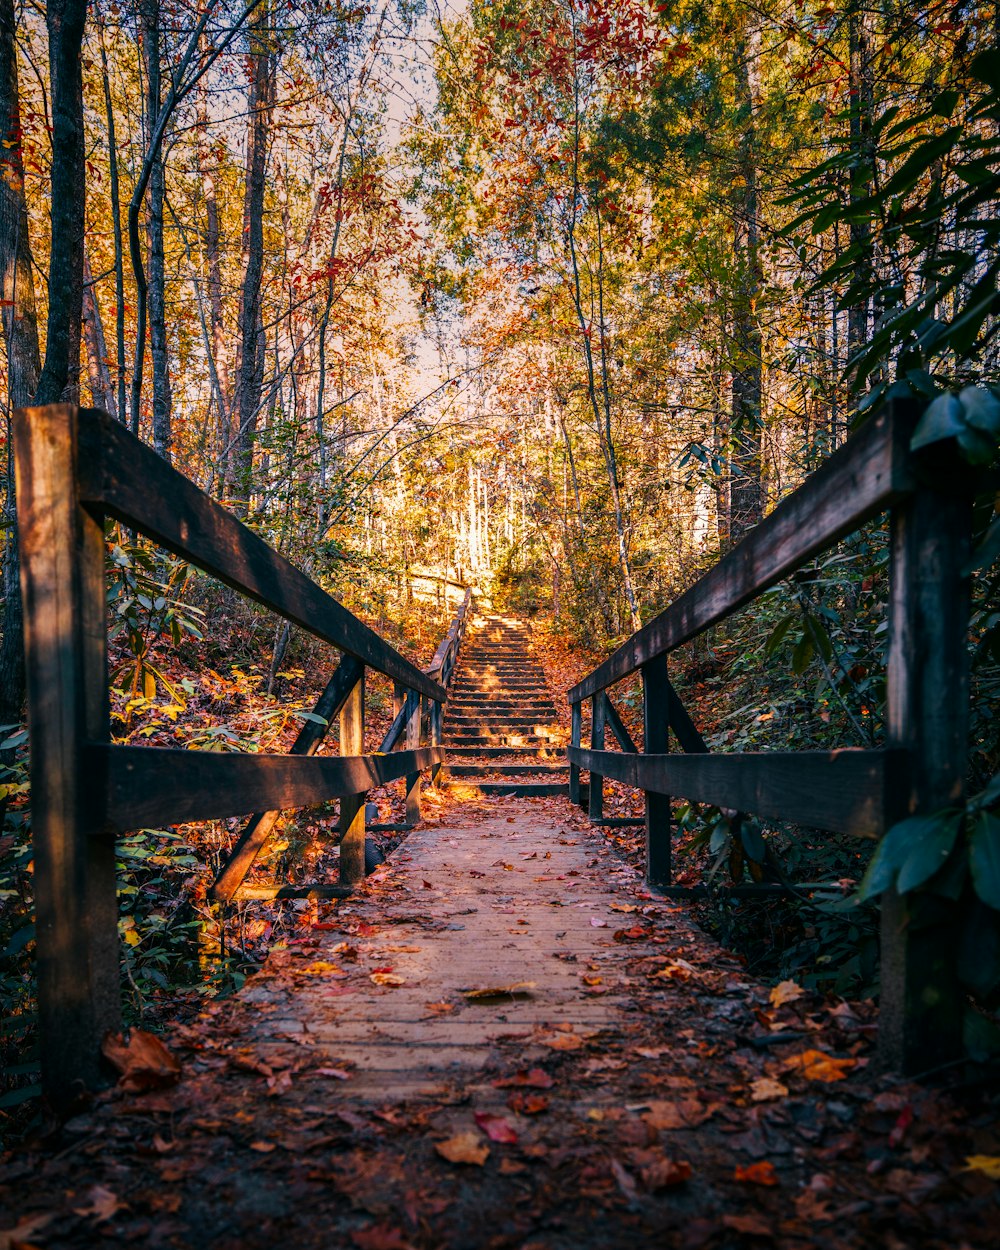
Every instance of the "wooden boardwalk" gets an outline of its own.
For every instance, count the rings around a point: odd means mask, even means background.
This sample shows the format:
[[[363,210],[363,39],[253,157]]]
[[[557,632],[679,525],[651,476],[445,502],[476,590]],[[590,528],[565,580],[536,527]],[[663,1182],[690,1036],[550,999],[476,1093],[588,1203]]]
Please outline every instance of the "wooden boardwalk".
[[[364,894],[341,904],[307,955],[317,974],[288,978],[303,958],[278,952],[242,996],[262,1012],[253,1039],[261,1047],[286,1045],[289,1037],[306,1035],[331,1061],[352,1067],[351,1096],[380,1100],[438,1095],[447,1083],[473,1085],[497,1062],[497,1041],[517,1035],[528,1062],[545,1054],[546,1045],[532,1039],[558,1030],[586,1039],[621,1028],[631,1004],[619,945],[612,938],[648,896],[634,870],[614,857],[600,835],[591,831],[565,801],[500,800],[411,833],[394,858],[369,879]]]
[[[167,1088],[117,1088],[69,1123],[55,1142],[7,1159],[0,1180],[0,1244],[76,1249],[143,1245],[151,1250],[263,1250],[288,1243],[300,1250],[660,1250],[736,1250],[757,1245],[792,1250],[868,1250],[876,1245],[937,1250],[993,1246],[997,1210],[992,1183],[963,1167],[973,1130],[933,1091],[871,1074],[872,1012],[797,992],[777,1003],[673,904],[649,896],[640,878],[567,800],[496,798],[446,806],[441,821],[417,829],[351,899],[302,914],[301,938],[273,954],[238,997],[208,1005],[200,1018],[167,1037],[182,1063],[181,1079]],[[997,1143],[980,1111],[975,1149],[991,1155]]]

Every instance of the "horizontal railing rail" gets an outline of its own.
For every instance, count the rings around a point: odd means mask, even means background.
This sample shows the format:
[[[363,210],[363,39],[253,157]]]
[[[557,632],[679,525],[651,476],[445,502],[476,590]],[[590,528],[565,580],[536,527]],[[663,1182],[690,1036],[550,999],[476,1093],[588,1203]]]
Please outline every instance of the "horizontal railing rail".
[[[673,886],[671,864],[672,797],[715,805],[733,813],[737,827],[746,813],[830,832],[877,837],[905,816],[931,812],[961,800],[967,755],[969,582],[966,574],[971,536],[972,474],[949,445],[935,444],[933,460],[910,449],[919,411],[914,403],[896,401],[871,418],[808,479],[685,593],[634,634],[567,693],[571,708],[570,795],[579,804],[584,796],[580,770],[590,771],[587,804],[591,820],[602,823],[604,778],[615,779],[645,793],[646,874],[651,886],[671,896],[694,896],[700,891]],[[668,678],[668,654],[746,605],[877,515],[890,512],[886,746],[872,749],[711,754]],[[907,1070],[950,1060],[961,1050],[961,1003],[954,968],[954,916],[914,917],[913,906],[891,892],[883,899],[881,1043],[888,1062]],[[607,693],[613,685],[636,673],[642,675],[644,735],[640,751]],[[584,700],[591,702],[591,746],[582,746]],[[604,749],[609,729],[622,750]],[[671,753],[671,735],[682,753]]]
[[[365,799],[371,789],[405,777],[408,823],[420,819],[420,773],[442,766],[441,709],[471,600],[470,592],[428,672],[415,666],[291,563],[106,414],[66,404],[15,411],[13,423],[30,741],[39,1012],[43,1087],[52,1105],[63,1108],[100,1079],[100,1043],[106,1032],[121,1027],[115,835],[131,829],[253,813],[211,890],[216,902],[242,897],[339,897],[348,894],[365,873]],[[339,663],[288,755],[229,754],[111,744],[109,716],[104,524],[110,516],[341,651]],[[340,884],[334,885],[243,884],[282,810],[324,803],[339,797]],[[365,680],[370,670],[393,680],[398,714],[378,753],[365,754]],[[339,756],[316,756],[330,725],[339,719]]]

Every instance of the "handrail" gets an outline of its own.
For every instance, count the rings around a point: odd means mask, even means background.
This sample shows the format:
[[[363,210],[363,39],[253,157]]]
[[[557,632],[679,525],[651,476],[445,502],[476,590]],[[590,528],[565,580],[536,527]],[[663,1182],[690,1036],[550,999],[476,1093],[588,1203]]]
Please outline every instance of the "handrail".
[[[343,897],[364,876],[365,794],[371,787],[405,776],[408,817],[419,819],[420,771],[439,770],[444,758],[440,729],[447,674],[421,671],[265,542],[103,412],[65,404],[16,410],[13,421],[31,764],[39,1011],[43,1087],[53,1107],[65,1108],[100,1079],[100,1042],[106,1032],[120,1027],[121,1008],[114,835],[130,828],[255,812],[212,891],[219,901],[233,897],[282,809],[340,798],[340,885],[303,887],[308,892]],[[103,521],[109,515],[339,649],[343,655],[316,707],[287,756],[229,754],[113,745],[110,740]],[[404,707],[405,750],[364,754],[364,687],[367,668],[392,677]],[[340,717],[339,758],[313,757],[329,724]],[[461,626],[442,653],[453,663]]]
[[[950,446],[935,443],[933,467],[910,444],[920,411],[912,401],[894,401],[873,417],[712,569],[567,693],[571,707],[570,796],[578,804],[582,800],[581,769],[590,770],[589,813],[594,822],[603,818],[603,780],[609,776],[645,792],[646,874],[651,886],[673,897],[692,893],[671,885],[671,795],[698,801],[818,829],[877,837],[905,816],[932,812],[960,801],[965,780],[968,714],[968,556],[971,532],[971,476]],[[886,745],[884,749],[710,754],[668,679],[668,654],[749,602],[886,509],[891,515],[890,581]],[[903,1070],[928,1069],[961,1053],[961,1000],[950,960],[956,945],[954,910],[942,903],[930,918],[912,911],[920,906],[890,894],[883,899],[881,1045],[886,1062]],[[636,671],[642,676],[644,723],[642,751],[632,742],[607,694],[610,687]],[[590,749],[582,746],[583,700],[592,704]],[[618,753],[603,749],[608,727],[624,749]],[[671,732],[683,754],[669,754]]]

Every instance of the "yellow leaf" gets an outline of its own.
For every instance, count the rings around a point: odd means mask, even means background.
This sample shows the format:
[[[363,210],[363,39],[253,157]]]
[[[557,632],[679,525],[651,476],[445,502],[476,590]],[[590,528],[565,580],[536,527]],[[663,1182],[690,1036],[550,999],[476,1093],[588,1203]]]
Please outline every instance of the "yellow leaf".
[[[752,1102],[761,1102],[775,1100],[788,1094],[788,1088],[779,1081],[768,1077],[763,1077],[753,1080],[750,1089]]]
[[[461,992],[467,1000],[481,1000],[506,997],[530,997],[530,991],[535,988],[535,982],[521,982],[502,986],[494,986],[463,990]]]
[[[395,973],[379,972],[370,973],[370,979],[374,984],[395,987],[405,984],[405,978]]]
[[[436,1143],[435,1148],[438,1154],[452,1163],[482,1166],[490,1155],[490,1149],[476,1132],[466,1131],[444,1141]]]
[[[772,1006],[779,1007],[783,1004],[796,1001],[803,996],[804,991],[798,984],[791,980],[787,980],[780,983],[771,989],[769,996],[769,1000]]]
[[[985,1175],[990,1179],[1000,1181],[1000,1156],[974,1155],[966,1158],[966,1170],[979,1172]]]
[[[817,1050],[807,1050],[787,1059],[782,1066],[787,1070],[798,1072],[809,1080],[816,1080],[828,1083],[845,1079],[849,1071],[858,1065],[859,1061],[855,1058],[838,1058]]]

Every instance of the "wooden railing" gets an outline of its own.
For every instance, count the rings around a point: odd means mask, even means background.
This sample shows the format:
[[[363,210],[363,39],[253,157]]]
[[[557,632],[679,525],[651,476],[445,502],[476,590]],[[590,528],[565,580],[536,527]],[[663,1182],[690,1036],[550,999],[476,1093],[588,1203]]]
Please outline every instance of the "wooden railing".
[[[935,444],[932,466],[909,446],[919,412],[912,404],[894,403],[872,418],[692,588],[631,637],[568,694],[572,715],[570,798],[581,801],[580,769],[590,770],[589,814],[601,821],[605,777],[645,791],[646,863],[649,885],[671,895],[689,893],[671,885],[671,795],[827,831],[877,837],[898,820],[961,802],[967,765],[969,585],[965,575],[971,536],[971,473],[948,444]],[[710,754],[667,677],[669,655],[886,509],[891,517],[886,743],[883,749]],[[887,1062],[908,1071],[926,1070],[961,1053],[962,1004],[955,972],[955,908],[921,898],[905,903],[893,893],[883,898],[880,1044]],[[637,751],[606,691],[632,673],[641,673],[644,716],[643,751]],[[591,700],[591,743],[582,747],[583,702]],[[608,728],[623,747],[618,753],[604,750]],[[671,731],[682,753],[669,753]]]
[[[365,792],[392,780],[406,778],[408,819],[419,819],[420,773],[442,766],[441,707],[469,611],[471,591],[427,673],[417,668],[262,540],[103,412],[63,405],[16,411],[13,422],[30,740],[39,1013],[43,1086],[51,1104],[62,1108],[99,1079],[100,1042],[107,1031],[120,1028],[120,983],[114,838],[126,830],[254,813],[212,889],[216,900],[236,897],[280,810],[340,799],[340,884],[290,892],[343,896],[364,876]],[[289,755],[232,754],[113,745],[109,738],[104,518],[115,518],[336,648],[343,656]],[[364,754],[364,686],[369,668],[394,681],[398,714],[378,753]],[[327,725],[340,717],[340,757],[315,756]],[[277,885],[263,896],[286,893]]]

